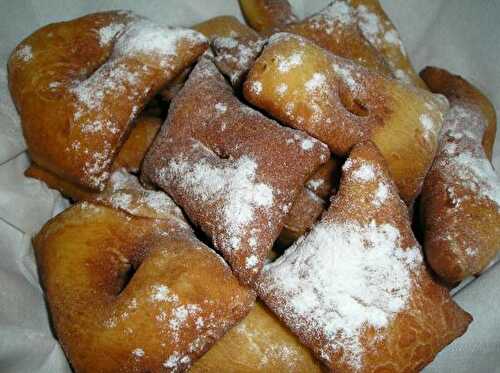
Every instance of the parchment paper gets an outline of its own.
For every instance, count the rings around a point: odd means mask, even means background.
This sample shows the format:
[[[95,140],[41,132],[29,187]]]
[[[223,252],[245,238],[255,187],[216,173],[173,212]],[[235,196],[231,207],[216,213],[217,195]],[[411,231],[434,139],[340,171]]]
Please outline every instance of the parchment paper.
[[[24,178],[23,173],[29,162],[20,128],[19,120],[8,93],[5,67],[8,56],[17,43],[39,27],[48,23],[72,18],[100,10],[115,9],[131,9],[161,23],[187,26],[216,15],[231,14],[241,17],[237,2],[229,0],[153,0],[149,1],[77,0],[72,1],[52,0],[22,0],[16,1],[0,0],[0,372],[34,372],[61,373],[70,371],[68,364],[50,329],[47,311],[38,279],[30,238],[48,219],[64,209],[68,204],[60,195],[36,180]],[[381,0],[384,6],[402,34],[404,43],[418,70],[429,64],[444,67],[469,79],[483,90],[492,100],[500,118],[500,26],[498,20],[500,16],[500,1],[444,0]],[[447,347],[425,371],[430,372],[500,372],[500,265],[495,265],[478,278],[460,289],[455,295],[455,300],[475,317],[466,335]],[[296,1],[291,1],[298,16],[307,15],[325,5],[327,1]],[[497,144],[494,155],[494,166],[500,167],[500,135],[497,134]]]

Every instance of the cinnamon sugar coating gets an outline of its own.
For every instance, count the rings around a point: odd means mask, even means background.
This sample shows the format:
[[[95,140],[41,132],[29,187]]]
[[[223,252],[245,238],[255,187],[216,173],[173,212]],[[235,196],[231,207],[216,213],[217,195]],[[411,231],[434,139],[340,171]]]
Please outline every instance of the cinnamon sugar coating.
[[[329,153],[325,145],[302,132],[283,127],[242,103],[235,97],[231,88],[210,60],[203,58],[194,69],[184,87],[172,103],[167,120],[147,155],[143,167],[143,176],[167,191],[183,209],[192,222],[200,227],[211,239],[216,249],[221,252],[241,280],[250,284],[259,272],[268,253],[283,226],[283,220],[306,180],[319,165],[327,161]]]

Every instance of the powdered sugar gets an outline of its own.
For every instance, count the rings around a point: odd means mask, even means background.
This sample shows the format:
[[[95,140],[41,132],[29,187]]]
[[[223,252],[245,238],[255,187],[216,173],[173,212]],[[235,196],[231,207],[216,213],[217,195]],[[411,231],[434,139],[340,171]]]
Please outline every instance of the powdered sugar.
[[[362,182],[366,182],[373,181],[375,178],[375,170],[373,166],[371,164],[367,163],[363,163],[357,169],[352,172],[352,177],[357,180]]]
[[[379,182],[372,202],[375,206],[376,207],[381,207],[388,197],[389,195],[389,189],[388,185],[384,182]]]
[[[98,30],[99,42],[101,46],[105,46],[113,40],[117,34],[123,30],[125,26],[123,23],[112,23]]]
[[[32,47],[29,45],[26,44],[17,50],[16,54],[17,58],[18,58],[23,61],[26,62],[30,61],[33,57],[32,51]]]
[[[324,184],[324,179],[310,179],[306,184],[307,187],[313,191],[315,191]]]
[[[350,25],[354,21],[352,9],[345,1],[337,0],[331,3],[324,9],[317,14],[309,18],[308,21],[312,29],[319,30],[328,34],[332,34],[338,30],[339,25]]]
[[[302,52],[296,52],[289,55],[291,56],[286,57],[279,55],[276,56],[277,60],[277,67],[280,72],[287,72],[296,67],[301,65],[302,63]]]
[[[313,92],[325,86],[326,80],[326,76],[325,78],[324,74],[318,73],[314,73],[311,79],[309,80],[305,83],[305,87],[308,92]]]
[[[290,248],[275,262],[266,266],[262,290],[284,300],[284,307],[277,310],[292,328],[304,331],[311,335],[322,334],[327,341],[323,351],[325,358],[335,351],[343,350],[342,360],[355,369],[362,368],[363,346],[360,339],[365,329],[371,327],[380,330],[388,326],[395,315],[406,307],[411,296],[412,286],[412,274],[421,265],[422,259],[419,247],[401,247],[400,232],[393,226],[389,224],[378,225],[374,222],[364,225],[351,221],[335,223],[324,220],[313,228],[310,234],[297,242]]]
[[[227,229],[226,246],[235,250],[239,248],[241,236],[247,224],[252,221],[256,209],[267,209],[271,207],[273,202],[273,190],[270,186],[256,181],[257,163],[250,156],[244,156],[224,167],[213,166],[202,159],[193,164],[180,155],[170,161],[167,167],[159,170],[159,178],[165,180],[178,179],[182,187],[194,198],[198,198],[205,202],[209,200],[223,200],[221,215]]]
[[[351,71],[351,68],[347,66],[342,66],[338,64],[334,63],[333,62],[332,67],[334,71],[337,75],[348,87],[351,91],[355,92],[360,90],[360,87],[353,75],[353,71]]]
[[[221,103],[216,103],[215,106],[216,111],[220,113],[225,113],[227,109],[227,106],[225,104]]]
[[[481,143],[486,124],[485,120],[477,109],[454,104],[447,114],[443,126],[443,136],[441,140],[442,153],[445,157],[442,164],[447,170],[445,174],[449,183],[448,190],[454,199],[454,189],[452,184],[458,181],[461,187],[467,188],[481,198],[486,198],[495,203],[500,212],[500,179],[485,154]]]
[[[262,83],[259,81],[253,81],[251,84],[251,88],[252,92],[256,94],[256,95],[260,95],[260,94],[262,91]]]
[[[139,357],[139,358],[144,356],[144,350],[141,348],[137,348],[132,351],[132,355],[136,356],[134,357]]]

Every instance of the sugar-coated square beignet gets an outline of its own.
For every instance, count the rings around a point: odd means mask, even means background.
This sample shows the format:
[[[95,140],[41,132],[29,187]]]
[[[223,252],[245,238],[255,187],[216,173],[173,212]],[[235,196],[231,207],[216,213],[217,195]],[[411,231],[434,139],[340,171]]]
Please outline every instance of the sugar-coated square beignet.
[[[16,47],[9,59],[9,87],[20,116],[29,153],[34,162],[43,168],[70,182],[89,189],[103,190],[109,177],[112,163],[129,132],[133,121],[148,101],[172,79],[197,59],[207,47],[207,39],[202,35],[192,30],[166,28],[129,12],[112,11],[89,15],[69,21],[47,25],[30,35]]]
[[[143,176],[163,188],[183,209],[191,220],[211,238],[214,245],[223,255],[240,279],[249,284],[258,273],[282,227],[283,220],[308,177],[330,157],[327,146],[302,132],[283,127],[242,103],[235,97],[231,88],[212,62],[206,58],[202,58],[195,67],[184,87],[172,102],[167,119],[146,157],[143,164]]]
[[[370,139],[375,143],[387,161],[391,173],[404,200],[410,204],[419,193],[424,178],[431,164],[437,148],[437,139],[444,113],[448,107],[446,99],[442,96],[404,84],[394,79],[384,77],[353,62],[334,55],[307,40],[296,35],[283,33],[273,35],[250,71],[243,87],[244,96],[252,103],[287,125],[305,131],[328,145],[333,154],[346,155],[354,144]]]
[[[398,195],[383,158],[374,145],[367,142],[355,146],[344,166],[340,187],[329,209],[310,233],[299,240],[274,262],[264,268],[259,279],[258,294],[275,313],[332,371],[347,372],[413,372],[421,369],[432,360],[439,351],[456,338],[464,333],[472,317],[455,304],[446,289],[434,282],[425,267],[420,248],[412,232],[406,207]]]
[[[421,198],[421,214],[424,236],[424,247],[427,259],[433,270],[445,281],[451,284],[458,282],[471,275],[478,274],[488,266],[500,250],[500,178],[493,168],[483,148],[485,132],[494,117],[488,114],[494,111],[487,98],[465,80],[442,69],[428,67],[422,72],[422,76],[432,91],[445,94],[450,102],[451,108],[445,117],[437,156],[425,180]]]
[[[254,293],[241,285],[221,257],[197,239],[187,223],[182,218],[182,213],[163,192],[169,210],[159,219],[138,217],[116,209],[83,202],[71,207],[48,222],[33,241],[42,282],[56,334],[75,372],[149,372],[184,371],[251,310],[254,300]]]
[[[243,24],[235,16],[218,16],[193,26],[193,29],[202,33],[210,40],[211,46],[215,56],[214,61],[221,72],[228,77],[233,86],[239,87],[248,71],[264,45],[264,39],[259,36],[254,30]]]
[[[264,372],[272,373],[276,372],[297,373],[319,373],[324,372],[324,367],[312,354],[308,348],[301,344],[297,337],[258,300],[256,305],[248,315],[222,338],[201,358],[193,366],[189,372],[199,373],[229,372],[233,373]]]

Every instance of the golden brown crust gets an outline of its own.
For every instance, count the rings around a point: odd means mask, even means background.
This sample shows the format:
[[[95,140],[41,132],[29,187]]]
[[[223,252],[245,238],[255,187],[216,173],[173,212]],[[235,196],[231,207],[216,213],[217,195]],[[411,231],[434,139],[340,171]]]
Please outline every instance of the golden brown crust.
[[[308,236],[296,243],[279,259],[264,270],[258,292],[265,302],[332,371],[353,372],[414,372],[420,370],[433,359],[440,350],[464,333],[473,318],[454,303],[447,290],[433,281],[423,265],[419,246],[412,233],[406,208],[398,196],[383,158],[373,144],[363,143],[354,147],[344,168],[340,188],[329,209]],[[352,267],[351,277],[346,284],[337,283],[345,265]]]
[[[340,174],[339,170],[340,160],[336,158],[332,158],[328,161],[319,167],[317,171],[310,177],[302,191],[293,204],[284,222],[284,226],[278,238],[277,243],[280,248],[285,248],[289,246],[300,237],[310,230],[328,205],[328,201],[338,186]]]
[[[9,59],[9,87],[15,103],[20,113],[24,134],[30,155],[35,163],[66,180],[89,189],[103,190],[112,162],[128,134],[133,120],[152,96],[158,92],[165,84],[193,62],[205,50],[207,43],[202,35],[190,30],[176,31],[163,28],[130,13],[118,11],[93,14],[69,21],[52,24],[39,29],[18,45]],[[145,42],[141,39],[150,37],[151,32],[155,33],[157,43]]]
[[[187,226],[176,218],[161,220],[135,217],[114,209],[83,203],[72,207],[48,222],[34,240],[35,249],[42,282],[57,335],[64,350],[76,372],[136,372],[140,371],[159,372],[186,369],[231,327],[246,315],[255,299],[251,292],[239,285],[230,270],[216,254],[196,239]]]
[[[220,372],[244,373],[251,372],[262,372],[318,373],[324,371],[322,365],[318,362],[307,348],[301,344],[297,337],[270,312],[265,305],[258,301],[252,311],[238,324],[234,327],[222,338],[199,360],[195,363],[190,372],[203,372],[207,373]]]
[[[444,70],[428,67],[420,74],[433,92],[445,93],[451,104],[451,108],[445,117],[438,154],[425,180],[421,198],[421,215],[424,231],[424,247],[430,267],[446,282],[453,284],[482,271],[495,257],[499,250],[500,234],[500,179],[487,158],[484,147],[485,141],[489,138],[484,134],[492,129],[492,107],[487,98],[465,80]]]
[[[337,55],[354,61],[367,68],[385,75],[391,76],[390,70],[383,57],[364,37],[356,21],[356,16],[352,8],[346,3],[342,1],[331,2],[325,9],[299,22],[291,24],[281,29],[281,31],[299,35],[313,42],[319,46]]]
[[[290,3],[286,0],[239,0],[240,7],[247,23],[255,30],[262,33],[267,33],[271,32],[275,29],[279,29],[291,23],[297,22],[297,18],[293,13]]]
[[[326,201],[307,188],[304,188],[293,204],[288,214],[285,219],[283,228],[277,240],[276,244],[281,248],[285,248],[289,246],[309,230],[319,218],[324,211],[327,204]]]
[[[231,88],[212,62],[204,58],[195,67],[183,89],[172,103],[167,120],[146,157],[143,166],[143,174],[170,194],[184,210],[194,224],[198,225],[212,240],[214,245],[224,256],[240,279],[250,283],[260,270],[266,257],[282,227],[283,220],[307,178],[330,156],[325,145],[302,133],[283,127],[242,103],[235,97]]]
[[[141,115],[137,120],[128,138],[120,150],[112,166],[113,171],[124,169],[129,172],[137,172],[148,149],[152,143],[161,125],[161,121],[159,118]],[[93,201],[100,193],[70,182],[52,173],[33,163],[25,172],[25,176],[34,178],[44,182],[51,188],[58,190],[65,196],[75,201]]]
[[[238,21],[237,17],[229,16],[219,16],[193,26],[194,29],[202,33],[210,40],[212,49],[214,53],[214,62],[222,73],[228,77],[233,86],[239,87],[248,71],[264,45],[264,40],[252,29]]]
[[[136,121],[130,132],[129,136],[119,151],[113,163],[112,170],[123,168],[130,172],[138,172],[146,153],[153,141],[160,128],[162,122],[160,118],[149,116],[140,116]]]
[[[393,75],[398,79],[423,89],[427,89],[426,85],[413,68],[405,50],[397,30],[384,10],[378,0],[349,0],[348,3],[353,7],[358,25],[363,35],[378,52],[383,56]]]
[[[274,35],[250,71],[243,88],[244,96],[253,104],[269,113],[286,125],[303,130],[327,144],[335,155],[345,155],[354,144],[370,139],[376,144],[386,159],[403,199],[410,204],[420,191],[422,183],[437,149],[437,137],[447,105],[446,100],[440,96],[401,83],[396,80],[384,77],[330,53],[299,36],[284,33]]]
[[[443,94],[447,97],[451,104],[455,102],[464,102],[478,106],[481,112],[485,117],[487,124],[482,141],[483,147],[490,161],[493,153],[493,148],[495,140],[497,123],[496,118],[496,112],[494,107],[490,100],[477,88],[460,76],[452,74],[444,69],[428,66],[419,73],[432,92]]]

